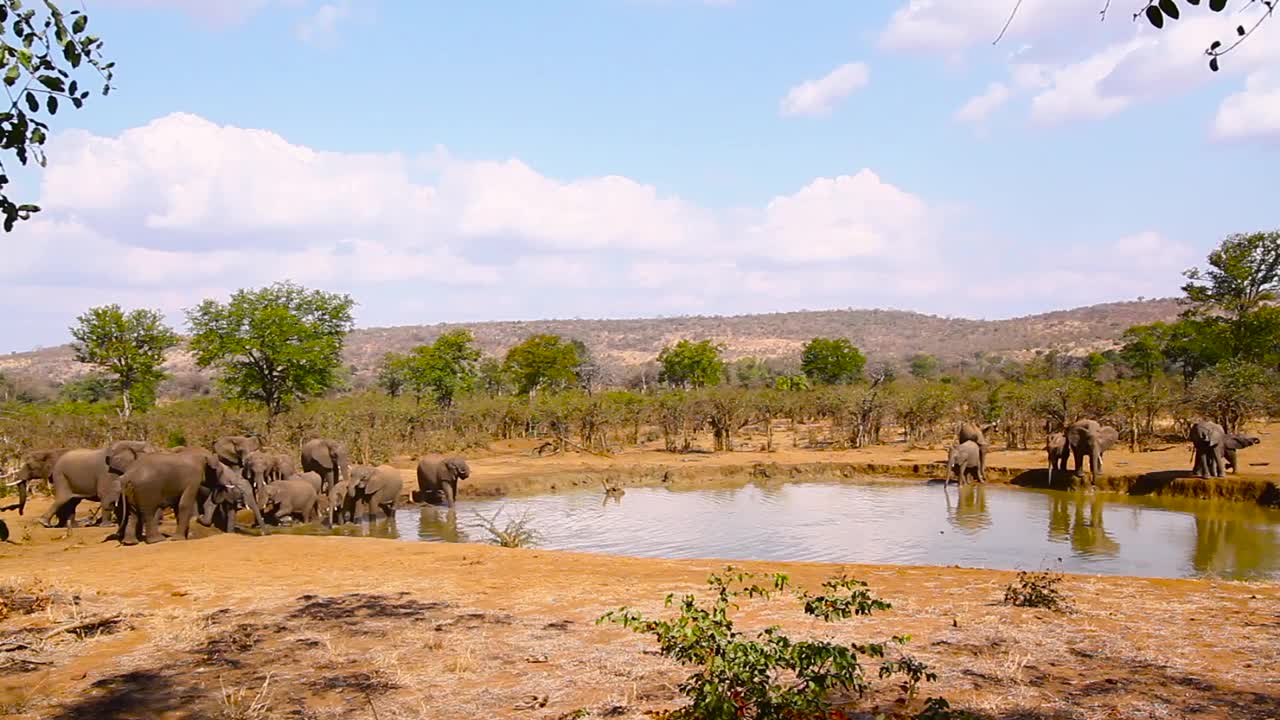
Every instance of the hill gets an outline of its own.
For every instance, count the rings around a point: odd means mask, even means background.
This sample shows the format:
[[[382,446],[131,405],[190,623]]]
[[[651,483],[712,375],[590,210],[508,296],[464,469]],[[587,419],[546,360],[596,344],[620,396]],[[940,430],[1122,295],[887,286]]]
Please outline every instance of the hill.
[[[451,329],[469,327],[485,354],[499,355],[532,333],[550,333],[583,340],[607,373],[615,376],[654,358],[663,345],[683,338],[708,339],[723,343],[727,360],[749,356],[784,359],[797,358],[804,343],[814,336],[847,337],[873,360],[899,360],[917,352],[933,354],[947,362],[970,358],[979,352],[1023,359],[1048,350],[1077,354],[1112,348],[1129,326],[1176,318],[1179,308],[1175,299],[1157,299],[1097,305],[1003,320],[979,320],[943,317],[899,310],[831,310],[731,316],[690,316],[640,319],[586,320],[500,321],[357,329],[348,339],[345,357],[357,376],[368,376],[386,351],[406,351]],[[75,362],[69,345],[0,357],[0,374],[54,385],[88,372],[88,368]],[[172,352],[165,369],[189,383],[201,384],[191,357],[180,350]]]

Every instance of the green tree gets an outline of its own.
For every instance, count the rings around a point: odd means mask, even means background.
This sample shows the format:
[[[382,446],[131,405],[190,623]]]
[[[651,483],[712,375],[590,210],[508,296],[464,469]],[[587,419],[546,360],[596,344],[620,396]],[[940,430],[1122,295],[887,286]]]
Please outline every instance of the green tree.
[[[10,105],[0,116],[0,150],[12,153],[23,166],[33,159],[42,168],[46,161],[43,148],[50,130],[43,116],[52,117],[67,102],[79,110],[91,93],[81,87],[87,68],[92,68],[104,81],[103,96],[109,93],[114,63],[106,61],[102,54],[103,41],[87,32],[88,16],[76,9],[65,13],[52,0],[44,0],[42,8],[24,9],[22,0],[0,0],[0,69]],[[5,231],[10,232],[19,220],[26,220],[39,209],[37,205],[16,203],[3,192],[10,180],[4,164],[0,159],[0,213]]]
[[[117,304],[92,308],[77,318],[77,325],[70,328],[76,360],[99,368],[111,375],[122,400],[122,415],[126,420],[131,416],[134,405],[145,408],[153,404],[159,383],[166,375],[160,370],[166,351],[178,344],[178,336],[164,321],[164,315],[158,310],[137,309],[127,313]]]
[[[483,357],[477,365],[477,386],[487,395],[494,397],[505,394],[510,391],[510,380],[503,363],[500,359],[492,357]]]
[[[1162,372],[1166,362],[1165,349],[1169,339],[1169,326],[1161,321],[1153,324],[1129,327],[1122,337],[1124,343],[1119,354],[1120,360],[1133,376],[1150,383]]]
[[[443,407],[451,406],[456,396],[473,388],[481,353],[475,346],[473,336],[469,330],[461,329],[448,332],[437,338],[433,344],[415,347],[405,362],[407,383],[417,399],[430,395]]]
[[[720,357],[720,348],[709,340],[703,340],[695,343],[688,340],[681,340],[673,346],[664,346],[656,359],[662,368],[658,379],[673,387],[685,389],[705,387],[718,384],[724,375],[725,366]]]
[[[1082,374],[1085,379],[1096,381],[1099,379],[1099,374],[1108,362],[1107,358],[1102,354],[1097,352],[1091,352],[1082,360]]]
[[[338,376],[344,339],[353,326],[352,312],[355,302],[347,295],[307,289],[287,281],[254,290],[238,290],[226,304],[208,299],[186,313],[192,331],[191,348],[201,369],[216,365],[221,371],[220,380],[225,392],[235,399],[262,404],[269,413],[269,422],[297,401],[322,394],[334,386]]]
[[[1254,362],[1264,362],[1280,352],[1280,311],[1271,305],[1280,297],[1280,231],[1230,235],[1208,255],[1208,267],[1188,269],[1184,274],[1188,281],[1182,288],[1191,307],[1183,316],[1208,324],[1225,323],[1228,355]]]
[[[809,341],[802,351],[801,370],[813,383],[832,385],[852,382],[861,378],[867,359],[847,338],[826,338],[816,337]]]
[[[807,390],[811,387],[807,377],[802,374],[792,374],[790,375],[783,375],[776,378],[774,387],[779,390],[788,391],[794,391]]]
[[[515,384],[517,393],[530,396],[537,391],[553,391],[563,389],[577,382],[576,370],[581,362],[574,345],[553,334],[538,334],[530,337],[508,350],[504,362],[504,368]]]
[[[919,379],[933,379],[938,375],[940,363],[937,357],[929,354],[917,353],[909,358],[909,371],[911,375]]]
[[[68,402],[75,402],[92,404],[113,401],[120,395],[111,377],[104,373],[94,372],[64,382],[58,389],[59,399]]]
[[[408,362],[408,357],[402,353],[394,352],[386,352],[379,363],[377,371],[377,385],[391,397],[399,397],[409,383]]]

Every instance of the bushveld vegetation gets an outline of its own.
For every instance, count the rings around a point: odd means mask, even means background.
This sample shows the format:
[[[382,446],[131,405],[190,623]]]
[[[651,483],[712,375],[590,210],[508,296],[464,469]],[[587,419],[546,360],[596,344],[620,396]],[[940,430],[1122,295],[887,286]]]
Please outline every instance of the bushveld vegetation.
[[[1081,417],[1112,423],[1135,450],[1168,434],[1182,437],[1189,422],[1208,417],[1232,431],[1251,421],[1280,415],[1280,309],[1275,303],[1280,283],[1280,232],[1230,236],[1210,254],[1207,268],[1187,271],[1183,314],[1177,321],[1129,327],[1120,349],[1080,357],[1047,352],[1025,363],[984,355],[962,369],[945,370],[929,355],[915,355],[905,371],[867,357],[844,338],[813,338],[796,366],[749,359],[726,364],[711,341],[681,341],[666,346],[658,356],[653,381],[637,387],[602,387],[588,346],[550,334],[533,335],[500,357],[483,356],[468,331],[451,332],[406,354],[389,354],[381,365],[377,388],[353,389],[338,360],[350,319],[351,299],[285,284],[239,293],[228,306],[206,304],[192,311],[192,345],[204,364],[222,368],[217,394],[174,401],[137,402],[138,388],[155,388],[154,362],[128,376],[117,365],[101,362],[107,372],[65,384],[58,398],[40,401],[24,395],[14,383],[0,380],[0,452],[10,458],[31,447],[98,446],[128,435],[164,445],[209,445],[218,435],[254,431],[285,447],[319,435],[343,438],[361,462],[382,462],[402,454],[480,447],[498,439],[541,438],[555,448],[605,453],[660,440],[671,453],[699,448],[709,438],[715,451],[776,449],[772,430],[780,425],[797,430],[791,442],[797,447],[842,448],[897,441],[921,445],[951,438],[956,421],[999,422],[999,437],[1011,448],[1035,448],[1047,432]],[[84,327],[93,319],[133,317],[94,308],[75,327],[79,355],[91,363],[110,355]],[[136,335],[128,358],[155,359],[154,346],[169,343],[169,334],[153,323]],[[121,394],[131,376],[134,401],[126,413]],[[740,434],[755,428],[764,441],[744,445]]]

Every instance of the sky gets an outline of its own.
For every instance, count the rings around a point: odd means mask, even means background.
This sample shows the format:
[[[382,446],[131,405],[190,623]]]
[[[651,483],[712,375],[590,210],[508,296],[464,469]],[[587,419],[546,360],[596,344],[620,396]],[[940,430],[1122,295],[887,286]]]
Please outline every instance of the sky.
[[[462,321],[745,313],[854,307],[900,308],[950,316],[1004,318],[1101,302],[1178,294],[1182,274],[1228,234],[1280,228],[1273,192],[1280,140],[1280,21],[1267,22],[1211,74],[1203,48],[1255,17],[1260,5],[1234,1],[1223,15],[1190,6],[1161,32],[1131,17],[1140,0],[1115,0],[1102,20],[1103,0],[1025,0],[997,45],[1012,0],[570,0],[461,2],[390,0],[82,0],[116,70],[115,91],[53,118],[47,168],[14,171],[10,195],[45,209],[0,240],[0,352],[68,342],[68,326],[89,307],[111,303],[161,309],[181,331],[186,307],[282,279],[353,296],[361,327]]]

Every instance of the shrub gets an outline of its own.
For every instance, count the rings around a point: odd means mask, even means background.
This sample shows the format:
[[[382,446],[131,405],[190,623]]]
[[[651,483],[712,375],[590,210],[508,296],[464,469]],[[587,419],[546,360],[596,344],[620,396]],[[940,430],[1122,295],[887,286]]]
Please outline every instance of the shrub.
[[[775,626],[766,627],[752,639],[738,629],[730,615],[740,597],[769,599],[790,590],[787,574],[772,574],[764,586],[753,581],[756,576],[729,566],[723,574],[713,574],[707,581],[714,594],[709,604],[699,602],[692,594],[679,600],[679,614],[672,620],[653,620],[625,606],[604,614],[596,623],[613,623],[656,638],[662,655],[697,669],[678,686],[689,703],[664,715],[670,720],[797,719],[847,717],[836,708],[847,700],[862,698],[871,688],[862,659],[880,659],[879,678],[901,677],[899,707],[910,706],[922,681],[934,681],[937,676],[922,663],[907,655],[886,660],[886,643],[842,644],[825,640],[793,640]],[[823,582],[823,594],[790,591],[801,603],[805,614],[828,622],[890,609],[890,604],[871,595],[866,583],[840,575]],[[946,702],[931,698],[923,708],[934,718],[950,717]],[[902,646],[910,638],[896,635],[891,642]],[[665,605],[672,606],[677,598],[668,594]]]
[[[1044,608],[1057,612],[1070,612],[1073,607],[1067,595],[1058,587],[1064,578],[1061,574],[1047,571],[1030,572],[1020,571],[1015,582],[1005,587],[1004,604],[1022,607]]]
[[[527,513],[518,519],[508,520],[505,526],[500,528],[497,524],[498,517],[506,507],[500,509],[491,517],[485,517],[477,512],[477,516],[483,524],[483,528],[491,535],[489,542],[503,547],[512,548],[528,547],[537,543],[539,539],[539,533],[530,527]]]

